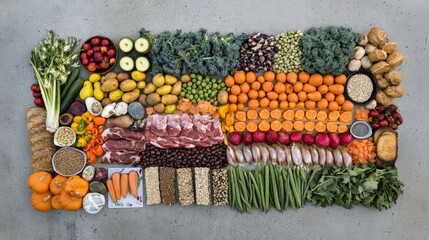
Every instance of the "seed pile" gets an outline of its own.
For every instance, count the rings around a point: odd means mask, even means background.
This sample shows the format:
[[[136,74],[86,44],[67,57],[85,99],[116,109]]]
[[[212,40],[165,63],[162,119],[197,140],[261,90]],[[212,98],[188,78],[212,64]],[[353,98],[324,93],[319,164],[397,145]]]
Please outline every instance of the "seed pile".
[[[363,74],[357,74],[355,75],[354,75],[348,80],[346,85],[347,89],[347,93],[350,98],[355,101],[361,103],[366,101],[370,98],[374,88],[373,89],[373,84],[371,80],[367,75]]]
[[[168,149],[158,148],[150,144],[148,144],[146,148],[142,153],[141,160],[140,164],[143,169],[149,166],[160,166],[177,168],[190,167],[205,167],[209,168],[214,169],[222,168],[227,166],[226,151],[226,147],[224,144],[220,144],[212,146],[205,148],[200,147],[192,148],[174,148]]]
[[[301,37],[303,36],[303,32],[300,30],[295,30],[293,31],[285,32],[275,36],[276,43],[276,47],[278,50],[274,57],[275,58],[274,69],[277,72],[297,72],[302,70],[301,63],[300,58],[301,60],[302,53],[299,45]]]
[[[72,130],[69,128],[59,128],[56,137],[56,139],[59,145],[64,146],[69,146],[73,144],[73,140],[74,136],[73,130]]]
[[[166,205],[173,205],[176,203],[175,190],[175,174],[176,172],[174,168],[164,167],[160,167],[159,170],[159,181],[161,198],[161,202]]]
[[[212,175],[213,195],[213,204],[216,206],[227,205],[228,203],[228,185],[227,170],[225,169],[216,169],[212,171]]]
[[[202,205],[207,206],[211,205],[211,198],[210,177],[209,173],[210,169],[208,168],[196,168],[194,169],[195,175],[195,186],[196,204],[198,205]]]
[[[159,180],[158,167],[149,167],[145,169],[145,181],[146,187],[145,185],[146,190],[147,204],[148,205],[160,204],[161,202],[160,192],[159,185]]]
[[[190,205],[195,203],[194,196],[193,182],[192,173],[192,169],[190,168],[180,168],[178,169],[177,170],[177,180],[179,199],[179,203],[183,206]]]
[[[277,51],[275,44],[275,40],[274,36],[269,35],[257,32],[251,34],[247,37],[243,43],[240,48],[240,54],[239,61],[237,65],[238,70],[250,71],[257,72],[261,70],[265,71],[269,70],[273,70],[274,56]]]
[[[54,162],[53,160],[54,167],[59,174],[63,175],[71,175],[75,174],[82,169],[85,163],[83,154],[77,150],[72,148],[62,148],[56,152],[54,156]]]

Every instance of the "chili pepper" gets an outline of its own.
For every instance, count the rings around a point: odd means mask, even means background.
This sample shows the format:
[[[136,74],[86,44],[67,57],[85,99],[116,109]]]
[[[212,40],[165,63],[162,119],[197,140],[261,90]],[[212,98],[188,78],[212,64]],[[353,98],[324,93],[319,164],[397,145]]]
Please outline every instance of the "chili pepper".
[[[101,138],[96,138],[95,141],[96,144],[101,145],[104,143],[103,139]]]
[[[99,145],[95,146],[93,149],[92,147],[92,152],[97,156],[101,156],[105,153],[104,152],[101,145]]]
[[[91,130],[95,129],[95,127],[94,122],[89,122],[86,128],[88,131],[93,131]]]
[[[98,126],[101,126],[105,124],[106,120],[105,118],[98,116],[97,116],[93,118],[93,122]]]
[[[91,151],[87,151],[86,153],[87,157],[87,161],[89,164],[93,164],[97,162],[96,161],[97,159],[95,154]]]

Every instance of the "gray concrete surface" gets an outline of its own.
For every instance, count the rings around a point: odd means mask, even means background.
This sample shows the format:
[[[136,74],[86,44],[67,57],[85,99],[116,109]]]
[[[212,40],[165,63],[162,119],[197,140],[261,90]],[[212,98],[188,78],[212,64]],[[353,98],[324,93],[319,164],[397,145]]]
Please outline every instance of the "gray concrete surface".
[[[382,1],[373,0],[357,1],[276,1],[272,0],[258,1],[194,1],[190,0],[140,1],[135,0],[119,1],[80,0],[76,1],[52,1],[0,0],[0,66],[2,70],[0,94],[0,163],[0,240],[11,239],[222,239],[426,239],[429,234],[428,185],[429,181],[428,142],[428,108],[427,93],[429,86],[426,72],[428,68],[429,6],[426,0]],[[405,184],[405,193],[391,210],[381,211],[359,207],[349,210],[338,207],[323,208],[308,206],[297,211],[262,213],[256,210],[251,214],[241,214],[226,207],[207,207],[153,206],[135,210],[123,210],[103,209],[100,214],[93,216],[83,212],[52,212],[45,214],[33,211],[29,201],[30,193],[26,186],[26,178],[31,173],[24,113],[33,101],[29,87],[35,80],[26,58],[35,44],[50,28],[62,36],[72,35],[84,39],[97,34],[106,35],[117,41],[122,36],[137,37],[141,26],[156,32],[180,28],[189,31],[204,27],[211,31],[230,32],[245,32],[260,31],[271,34],[293,29],[306,29],[312,26],[322,26],[341,25],[350,27],[359,32],[367,31],[371,26],[380,26],[388,32],[391,39],[397,42],[406,59],[400,70],[405,77],[406,96],[397,102],[405,120],[399,131],[399,158],[397,162],[400,178]]]

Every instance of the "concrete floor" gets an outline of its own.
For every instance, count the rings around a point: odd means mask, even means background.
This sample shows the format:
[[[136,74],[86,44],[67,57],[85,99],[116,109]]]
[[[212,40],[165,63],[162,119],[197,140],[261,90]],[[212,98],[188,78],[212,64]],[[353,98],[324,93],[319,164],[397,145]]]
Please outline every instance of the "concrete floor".
[[[0,190],[0,239],[131,239],[135,238],[150,239],[261,239],[272,238],[305,239],[426,239],[429,233],[428,186],[429,181],[428,142],[428,102],[426,98],[429,83],[425,71],[429,65],[428,38],[429,6],[425,0],[383,1],[310,1],[248,1],[244,3],[223,0],[200,2],[188,0],[164,1],[102,1],[96,0],[52,1],[0,0],[0,64],[2,71],[0,94],[0,130]],[[241,214],[226,207],[209,207],[153,206],[135,210],[123,210],[103,209],[100,214],[93,216],[83,212],[61,212],[53,211],[47,214],[35,212],[29,203],[30,193],[26,186],[26,178],[31,173],[27,139],[28,135],[25,125],[25,110],[34,104],[29,87],[36,80],[26,58],[35,44],[46,34],[46,30],[52,29],[61,36],[76,36],[83,40],[97,34],[109,36],[116,41],[123,36],[137,37],[141,26],[156,32],[180,28],[189,31],[205,27],[210,31],[230,32],[245,32],[260,31],[271,34],[293,29],[306,29],[313,26],[341,25],[350,27],[359,32],[367,31],[372,26],[381,26],[397,44],[407,59],[400,69],[405,78],[406,96],[397,101],[405,120],[399,131],[399,158],[397,162],[400,178],[405,184],[405,193],[391,210],[381,211],[359,207],[349,210],[338,207],[323,208],[308,206],[297,211],[288,211],[282,214],[272,210],[268,215],[255,210],[252,214]]]

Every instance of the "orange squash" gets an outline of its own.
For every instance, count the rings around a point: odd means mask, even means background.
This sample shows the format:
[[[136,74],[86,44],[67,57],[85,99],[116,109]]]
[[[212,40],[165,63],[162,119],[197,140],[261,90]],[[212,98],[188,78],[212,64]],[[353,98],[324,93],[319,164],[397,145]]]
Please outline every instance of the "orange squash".
[[[50,184],[49,188],[52,194],[53,193],[55,195],[59,195],[62,191],[64,188],[66,182],[68,178],[60,175],[55,176],[50,182]]]
[[[33,194],[31,196],[31,203],[34,209],[41,212],[47,212],[51,210],[52,209],[51,200],[53,195],[48,190],[47,192],[41,193],[33,192]]]
[[[60,196],[60,201],[59,199],[62,208],[69,211],[75,211],[79,210],[82,206],[82,197],[73,196],[69,195],[66,191],[63,191]]]
[[[52,197],[51,202],[52,207],[57,210],[61,210],[62,208],[60,200],[60,195],[56,195]]]
[[[79,176],[75,176],[68,178],[68,179],[65,184],[64,191],[62,192],[65,192],[70,195],[75,197],[79,197],[81,198],[85,196],[88,191],[89,185],[88,181],[84,179]]]
[[[30,175],[27,181],[28,187],[37,193],[44,193],[49,191],[49,187],[52,176],[49,172],[43,171],[37,171]]]

